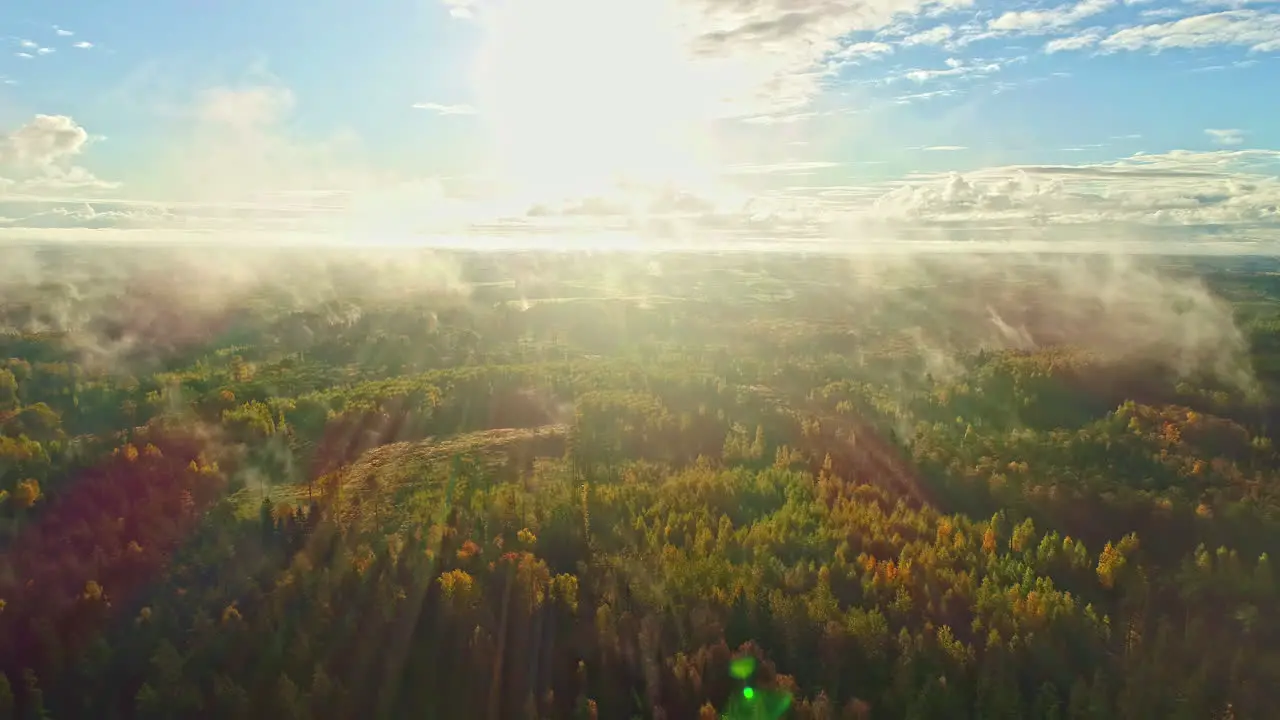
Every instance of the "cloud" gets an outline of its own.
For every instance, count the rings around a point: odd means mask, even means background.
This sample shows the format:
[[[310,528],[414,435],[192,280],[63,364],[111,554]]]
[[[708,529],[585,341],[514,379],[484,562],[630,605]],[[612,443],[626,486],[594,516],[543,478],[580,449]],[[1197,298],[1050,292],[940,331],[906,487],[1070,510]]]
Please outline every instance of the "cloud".
[[[906,72],[901,77],[918,83],[922,83],[941,78],[958,78],[987,75],[1000,71],[1005,61],[987,61],[975,60],[968,64],[964,61],[956,58],[948,58],[945,62],[946,68],[940,69],[914,69]]]
[[[112,188],[117,185],[99,180],[83,168],[73,164],[73,160],[81,154],[90,141],[87,131],[67,115],[37,115],[29,122],[0,139],[0,184],[8,184],[12,190],[21,191],[94,189]]]
[[[474,115],[478,113],[475,108],[469,105],[463,104],[443,104],[424,102],[422,103],[417,103],[412,106],[415,109],[427,110],[443,116],[455,116]]]
[[[75,43],[72,47],[79,49],[90,49],[94,47],[93,43],[85,41],[81,41]]]
[[[1156,51],[1177,48],[1199,48],[1223,45],[1245,46],[1256,52],[1280,51],[1280,14],[1266,13],[1250,10],[1232,10],[1193,16],[1167,23],[1128,27],[1117,31],[1099,42],[1099,49],[1106,52],[1147,50]]]
[[[474,18],[475,12],[476,0],[441,0],[448,10],[451,16],[458,19],[470,19]]]
[[[174,217],[158,208],[120,209],[99,210],[91,203],[58,205],[16,218],[0,219],[0,228],[15,229],[152,229]]]
[[[954,29],[949,25],[944,24],[933,27],[933,28],[904,37],[900,42],[903,46],[924,45],[939,45],[952,38],[955,33]]]
[[[67,37],[72,36],[75,34],[73,31],[67,30],[58,26],[59,25],[54,25],[53,28],[55,32],[58,36]]]
[[[1102,28],[1091,28],[1076,35],[1050,40],[1044,47],[1044,53],[1049,54],[1065,51],[1072,51],[1081,50],[1095,45],[1102,38]]]
[[[726,170],[727,175],[762,175],[783,173],[787,174],[839,167],[840,163],[824,161],[802,161],[798,162],[791,162],[767,164],[742,164],[729,166]]]
[[[312,139],[297,136],[288,125],[297,103],[293,91],[264,77],[260,82],[209,88],[197,92],[176,118],[181,124],[172,135],[161,142],[162,151],[147,177],[167,199],[194,201],[243,202],[277,191],[310,192],[357,188],[367,180],[363,164],[356,160],[357,143],[353,137],[339,133],[331,137]]]
[[[705,118],[768,116],[801,112],[821,93],[840,66],[854,60],[888,54],[887,42],[850,42],[857,32],[884,29],[896,20],[972,6],[974,0],[817,0],[807,3],[784,0],[617,0],[604,4],[590,0],[441,0],[451,12],[461,7],[490,31],[492,49],[482,53],[482,66],[495,64],[518,63],[541,78],[537,87],[554,97],[540,101],[558,105],[560,84],[585,94],[613,95],[604,85],[619,82],[633,91],[645,87],[643,95],[664,95],[644,104],[650,114],[657,107],[680,107]],[[915,40],[925,42],[948,30],[932,29]],[[623,100],[601,97],[598,103],[616,106]],[[571,27],[592,27],[593,33],[569,32]]]
[[[1213,142],[1220,145],[1233,146],[1242,144],[1244,139],[1244,134],[1242,130],[1238,129],[1206,129],[1205,132]]]
[[[56,51],[54,48],[42,47],[37,50],[38,55],[46,55],[55,53]]]
[[[35,49],[40,47],[39,44],[31,40],[23,39],[19,41],[19,46],[28,49]]]
[[[834,61],[855,61],[860,58],[874,58],[893,53],[893,46],[883,42],[873,41],[851,43],[837,51],[831,56]]]
[[[1115,6],[1115,0],[1082,0],[1077,3],[1044,10],[1027,10],[1006,12],[988,23],[990,30],[1036,34],[1071,26],[1085,19],[1104,12]]]
[[[935,146],[927,146],[920,149],[925,151],[936,152],[944,152],[963,151],[969,149],[965,146],[951,145],[939,145]]]
[[[950,88],[945,88],[939,90],[917,93],[906,94],[895,97],[895,101],[899,104],[907,104],[917,101],[930,100],[942,97],[948,97],[953,96],[959,93],[958,89]]]
[[[23,59],[33,59],[34,55],[24,52],[19,52],[14,54],[15,56]]]
[[[1280,151],[1224,151],[1200,153],[1181,151],[1162,155],[1138,155],[1115,163],[1069,166],[1016,166],[990,169],[964,174],[953,173],[906,183],[880,197],[874,204],[875,214],[890,221],[973,229],[980,227],[1096,228],[1107,225],[1136,232],[1164,228],[1218,237],[1229,231],[1280,242],[1280,179],[1272,174],[1280,163]]]
[[[783,177],[831,167],[833,163],[801,161],[725,167],[725,176],[745,182],[737,191],[711,195],[671,185],[618,185],[609,190],[547,202],[501,205],[486,187],[457,180],[371,185],[361,190],[260,193],[253,201],[213,200],[164,203],[91,201],[27,203],[0,194],[0,227],[8,237],[176,242],[215,236],[227,243],[319,245],[350,242],[458,247],[514,248],[591,246],[599,242],[648,248],[689,247],[844,251],[874,248],[916,247],[934,250],[1013,249],[1092,251],[1280,252],[1280,150],[1221,150],[1139,155],[1108,163],[1002,166],[961,173],[917,174],[900,181],[850,186],[794,183],[768,190],[746,189],[755,177]]]

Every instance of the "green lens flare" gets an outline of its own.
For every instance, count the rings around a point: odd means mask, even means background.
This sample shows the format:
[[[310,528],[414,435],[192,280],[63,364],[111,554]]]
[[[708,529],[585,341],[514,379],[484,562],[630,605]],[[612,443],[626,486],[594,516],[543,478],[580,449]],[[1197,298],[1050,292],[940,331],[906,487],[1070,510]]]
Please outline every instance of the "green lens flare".
[[[750,700],[754,698],[754,692],[753,688],[749,687],[745,687],[743,690],[743,695],[745,699]]]
[[[755,658],[751,656],[746,656],[735,659],[731,662],[730,669],[731,676],[737,679],[747,679],[754,673],[755,667]]]

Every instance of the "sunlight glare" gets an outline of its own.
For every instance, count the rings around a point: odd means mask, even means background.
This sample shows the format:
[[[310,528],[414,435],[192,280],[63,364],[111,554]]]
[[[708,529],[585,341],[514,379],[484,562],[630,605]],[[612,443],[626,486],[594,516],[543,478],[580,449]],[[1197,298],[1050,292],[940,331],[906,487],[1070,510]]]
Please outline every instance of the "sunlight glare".
[[[602,195],[624,184],[704,187],[713,181],[710,123],[716,118],[718,95],[714,73],[690,57],[689,20],[672,0],[510,0],[491,6],[484,18],[485,37],[473,80],[483,118],[492,136],[493,172],[548,199]]]

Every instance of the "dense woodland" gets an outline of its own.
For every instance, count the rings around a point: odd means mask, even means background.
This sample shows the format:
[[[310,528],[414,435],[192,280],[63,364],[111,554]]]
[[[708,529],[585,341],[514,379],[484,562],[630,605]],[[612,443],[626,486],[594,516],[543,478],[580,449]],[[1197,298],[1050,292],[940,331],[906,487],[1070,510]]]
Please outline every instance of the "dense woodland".
[[[1118,268],[1112,260],[1066,258],[895,260],[725,256],[429,255],[392,277],[344,259],[292,274],[283,267],[231,285],[143,249],[37,253],[32,274],[0,281],[0,720],[46,718],[1027,718],[1043,720],[1274,718],[1280,693],[1280,588],[1270,558],[1280,550],[1280,459],[1270,437],[1280,413],[1280,261],[1146,258]]]

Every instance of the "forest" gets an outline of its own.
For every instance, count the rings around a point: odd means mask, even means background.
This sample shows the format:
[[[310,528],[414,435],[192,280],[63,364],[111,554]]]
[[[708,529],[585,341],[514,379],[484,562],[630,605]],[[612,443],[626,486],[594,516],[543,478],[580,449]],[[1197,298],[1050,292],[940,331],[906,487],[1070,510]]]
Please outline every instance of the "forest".
[[[1280,543],[1280,259],[943,254],[853,255],[259,250],[35,246],[0,270],[0,720],[542,718],[974,718],[1050,720],[1272,718],[1280,691],[1280,587],[1269,559]]]

